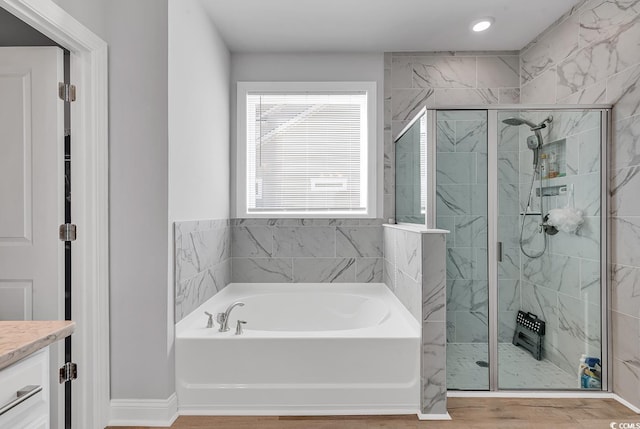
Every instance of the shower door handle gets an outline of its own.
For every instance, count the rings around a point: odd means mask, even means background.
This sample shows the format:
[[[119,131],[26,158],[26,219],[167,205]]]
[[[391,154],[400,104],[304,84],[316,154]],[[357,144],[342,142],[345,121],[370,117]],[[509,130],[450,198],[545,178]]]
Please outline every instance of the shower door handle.
[[[502,262],[503,256],[503,249],[502,242],[497,242],[497,260],[498,262]]]

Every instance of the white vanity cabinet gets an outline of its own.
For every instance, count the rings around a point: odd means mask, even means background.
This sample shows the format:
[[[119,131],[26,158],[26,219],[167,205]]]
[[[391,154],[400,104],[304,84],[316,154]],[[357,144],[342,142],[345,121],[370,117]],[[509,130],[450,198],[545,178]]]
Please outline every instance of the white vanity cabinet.
[[[16,362],[0,371],[0,429],[46,429],[50,428],[49,409],[49,347],[44,347],[38,351]]]

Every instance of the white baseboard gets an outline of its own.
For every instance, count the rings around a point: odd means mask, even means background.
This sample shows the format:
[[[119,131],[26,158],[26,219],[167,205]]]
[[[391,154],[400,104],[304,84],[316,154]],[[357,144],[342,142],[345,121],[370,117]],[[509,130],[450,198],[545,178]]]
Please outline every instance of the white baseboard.
[[[617,401],[631,410],[638,414],[640,414],[640,408],[632,404],[618,395],[617,394],[613,394],[613,398]]]
[[[161,427],[170,427],[178,417],[177,402],[177,397],[175,393],[165,400],[146,400],[112,399],[110,402],[110,417],[109,426],[138,426]]]
[[[418,411],[417,416],[419,420],[452,420],[451,416],[447,413],[443,414],[423,414],[419,412]]]

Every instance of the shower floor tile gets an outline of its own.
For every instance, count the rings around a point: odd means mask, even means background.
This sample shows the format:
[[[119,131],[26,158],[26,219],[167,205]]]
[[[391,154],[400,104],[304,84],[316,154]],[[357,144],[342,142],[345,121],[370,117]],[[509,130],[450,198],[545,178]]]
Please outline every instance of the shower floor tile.
[[[561,369],[548,360],[537,361],[526,351],[509,343],[500,343],[499,348],[499,388],[506,389],[578,389],[579,385],[577,374],[578,363],[576,363],[576,374],[569,373]],[[489,384],[489,376],[488,367],[482,367],[477,362],[488,362],[488,345],[484,343],[448,343],[446,352],[447,366],[447,389],[472,390],[488,390]]]

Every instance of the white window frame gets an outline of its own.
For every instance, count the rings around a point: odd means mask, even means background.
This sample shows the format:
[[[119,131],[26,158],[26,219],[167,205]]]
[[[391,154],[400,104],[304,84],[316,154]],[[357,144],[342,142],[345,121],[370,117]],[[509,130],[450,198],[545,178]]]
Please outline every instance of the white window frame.
[[[378,156],[377,143],[377,105],[376,82],[237,82],[237,126],[236,157],[236,217],[241,218],[377,218],[377,193]],[[346,211],[342,212],[337,210],[325,212],[280,211],[256,213],[248,211],[247,204],[247,94],[251,92],[314,92],[313,91],[342,92],[364,91],[367,95],[367,137],[366,160],[366,178],[367,206],[366,212],[356,213]]]

